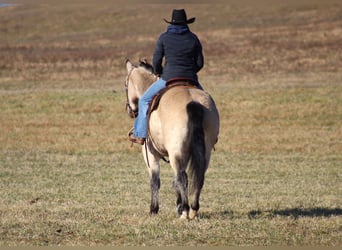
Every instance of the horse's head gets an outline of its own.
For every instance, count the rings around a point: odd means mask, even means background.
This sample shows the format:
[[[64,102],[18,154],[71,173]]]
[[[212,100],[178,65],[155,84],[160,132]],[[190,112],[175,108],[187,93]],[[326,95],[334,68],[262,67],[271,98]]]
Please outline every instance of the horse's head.
[[[154,73],[153,68],[146,60],[142,61],[140,60],[137,66],[133,65],[129,60],[126,60],[127,78],[126,76],[125,86],[127,98],[126,109],[128,114],[131,118],[135,118],[138,113],[138,105],[139,99],[146,90],[153,82],[157,80],[157,76]]]

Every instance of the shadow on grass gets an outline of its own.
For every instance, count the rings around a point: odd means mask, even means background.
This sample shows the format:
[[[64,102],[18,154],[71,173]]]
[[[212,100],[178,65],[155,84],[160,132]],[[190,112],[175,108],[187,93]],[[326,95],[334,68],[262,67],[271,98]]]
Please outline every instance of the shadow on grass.
[[[207,219],[218,219],[222,220],[226,219],[230,219],[230,220],[237,217],[236,213],[233,212],[235,211],[229,210],[223,210],[225,211],[215,212],[200,212],[200,218]]]
[[[264,210],[266,211],[258,210],[254,210],[250,211],[247,215],[249,219],[272,218],[277,216],[286,217],[290,217],[296,219],[303,217],[319,217],[342,216],[342,208],[325,208],[317,207],[315,208],[292,208],[280,210]],[[225,210],[218,212],[206,212],[200,213],[200,217],[204,219],[218,219],[223,220],[227,219],[229,220],[246,217],[246,213],[241,213],[235,212],[231,210]]]
[[[338,216],[342,215],[342,209],[340,208],[322,208],[318,207],[316,208],[305,208],[307,209],[299,208],[292,208],[280,210],[269,210],[265,211],[257,210],[253,210],[248,213],[248,217],[251,219],[255,219],[265,217],[272,217],[279,216],[288,217],[292,217],[296,219],[300,217],[323,217]]]

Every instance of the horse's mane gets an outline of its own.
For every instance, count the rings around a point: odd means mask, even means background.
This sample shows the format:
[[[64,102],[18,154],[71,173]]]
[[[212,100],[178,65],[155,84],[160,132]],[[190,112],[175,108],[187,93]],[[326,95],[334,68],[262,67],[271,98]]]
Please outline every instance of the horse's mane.
[[[138,68],[139,67],[141,67],[145,69],[153,74],[155,74],[155,73],[154,69],[152,65],[148,63],[146,59],[142,59],[144,60],[139,60]]]

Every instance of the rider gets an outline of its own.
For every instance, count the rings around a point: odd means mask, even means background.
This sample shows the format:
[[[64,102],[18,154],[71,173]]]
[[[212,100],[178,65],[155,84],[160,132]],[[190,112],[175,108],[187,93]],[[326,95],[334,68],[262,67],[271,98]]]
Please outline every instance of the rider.
[[[166,82],[170,79],[175,78],[190,78],[197,82],[198,86],[202,89],[201,85],[198,82],[197,72],[203,67],[204,61],[201,43],[196,35],[190,31],[188,24],[194,23],[195,17],[188,19],[184,9],[175,9],[172,13],[171,21],[163,20],[170,24],[167,28],[166,32],[161,34],[156,45],[153,57],[153,66],[156,73],[161,76],[157,81],[153,83],[141,97],[139,100],[139,104],[138,115],[134,124],[134,132],[130,135],[129,140],[135,143],[143,145],[146,137],[148,123],[147,114],[149,105],[155,95],[166,86]],[[162,65],[163,57],[165,58],[164,68]]]

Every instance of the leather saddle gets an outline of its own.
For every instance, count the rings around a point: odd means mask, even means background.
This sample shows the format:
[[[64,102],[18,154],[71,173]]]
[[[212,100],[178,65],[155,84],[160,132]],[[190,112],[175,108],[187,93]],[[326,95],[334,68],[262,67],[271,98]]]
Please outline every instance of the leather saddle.
[[[194,79],[190,78],[171,78],[173,79],[169,79],[166,84],[166,87],[159,91],[153,98],[150,104],[148,111],[148,117],[159,105],[160,100],[163,95],[164,94],[169,90],[175,87],[194,88],[198,88],[198,84]]]

